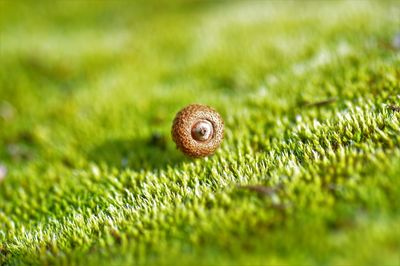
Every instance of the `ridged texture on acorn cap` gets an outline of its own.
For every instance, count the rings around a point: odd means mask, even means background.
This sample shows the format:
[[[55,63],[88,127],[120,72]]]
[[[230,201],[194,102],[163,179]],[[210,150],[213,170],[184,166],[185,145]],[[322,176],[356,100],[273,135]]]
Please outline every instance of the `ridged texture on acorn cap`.
[[[177,146],[182,152],[191,157],[205,157],[213,154],[220,145],[223,139],[224,129],[224,123],[220,115],[215,110],[208,106],[197,104],[191,104],[178,112],[173,122],[172,129],[172,137]],[[191,131],[193,126],[200,120],[208,120],[213,125],[213,136],[208,140],[203,142],[193,139]]]

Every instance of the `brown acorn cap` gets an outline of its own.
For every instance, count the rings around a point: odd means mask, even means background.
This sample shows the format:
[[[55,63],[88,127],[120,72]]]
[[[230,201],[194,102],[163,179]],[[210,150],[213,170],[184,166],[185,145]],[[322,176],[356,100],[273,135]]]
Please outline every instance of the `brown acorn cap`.
[[[190,157],[205,157],[213,154],[220,145],[223,139],[224,129],[224,123],[220,115],[215,110],[208,106],[197,104],[191,104],[178,112],[173,122],[172,129],[172,137],[177,146],[177,148]]]

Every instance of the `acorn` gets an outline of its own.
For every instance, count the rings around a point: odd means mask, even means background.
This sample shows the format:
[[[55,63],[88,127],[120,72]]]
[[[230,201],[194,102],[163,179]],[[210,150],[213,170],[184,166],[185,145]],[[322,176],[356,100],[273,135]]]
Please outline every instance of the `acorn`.
[[[212,155],[220,145],[223,139],[224,131],[224,123],[219,113],[209,106],[197,104],[191,104],[178,112],[173,122],[171,133],[172,133],[172,137],[177,146],[177,148],[190,157],[204,157]]]

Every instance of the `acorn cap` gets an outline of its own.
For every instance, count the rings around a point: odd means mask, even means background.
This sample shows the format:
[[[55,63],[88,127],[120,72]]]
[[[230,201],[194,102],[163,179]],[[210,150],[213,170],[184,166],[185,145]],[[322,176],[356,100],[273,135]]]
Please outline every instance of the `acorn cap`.
[[[223,139],[224,129],[224,123],[220,115],[215,110],[208,106],[197,104],[191,104],[178,112],[173,122],[172,129],[172,137],[177,146],[177,148],[190,157],[205,157],[213,154],[220,145]]]

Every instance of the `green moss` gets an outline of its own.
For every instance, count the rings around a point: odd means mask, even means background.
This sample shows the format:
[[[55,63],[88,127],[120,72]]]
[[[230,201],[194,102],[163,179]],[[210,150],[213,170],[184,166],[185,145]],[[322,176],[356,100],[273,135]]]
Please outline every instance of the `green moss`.
[[[400,114],[394,106],[400,106],[400,51],[392,44],[400,25],[400,6],[395,2],[342,1],[321,3],[307,2],[164,2],[160,4],[117,2],[64,2],[29,5],[25,3],[0,2],[0,45],[0,264],[115,264],[286,265],[397,265],[399,261],[400,237]],[[176,112],[189,103],[205,103],[220,111],[226,122],[226,136],[221,148],[210,158],[190,160],[177,151],[170,137],[170,126]]]

